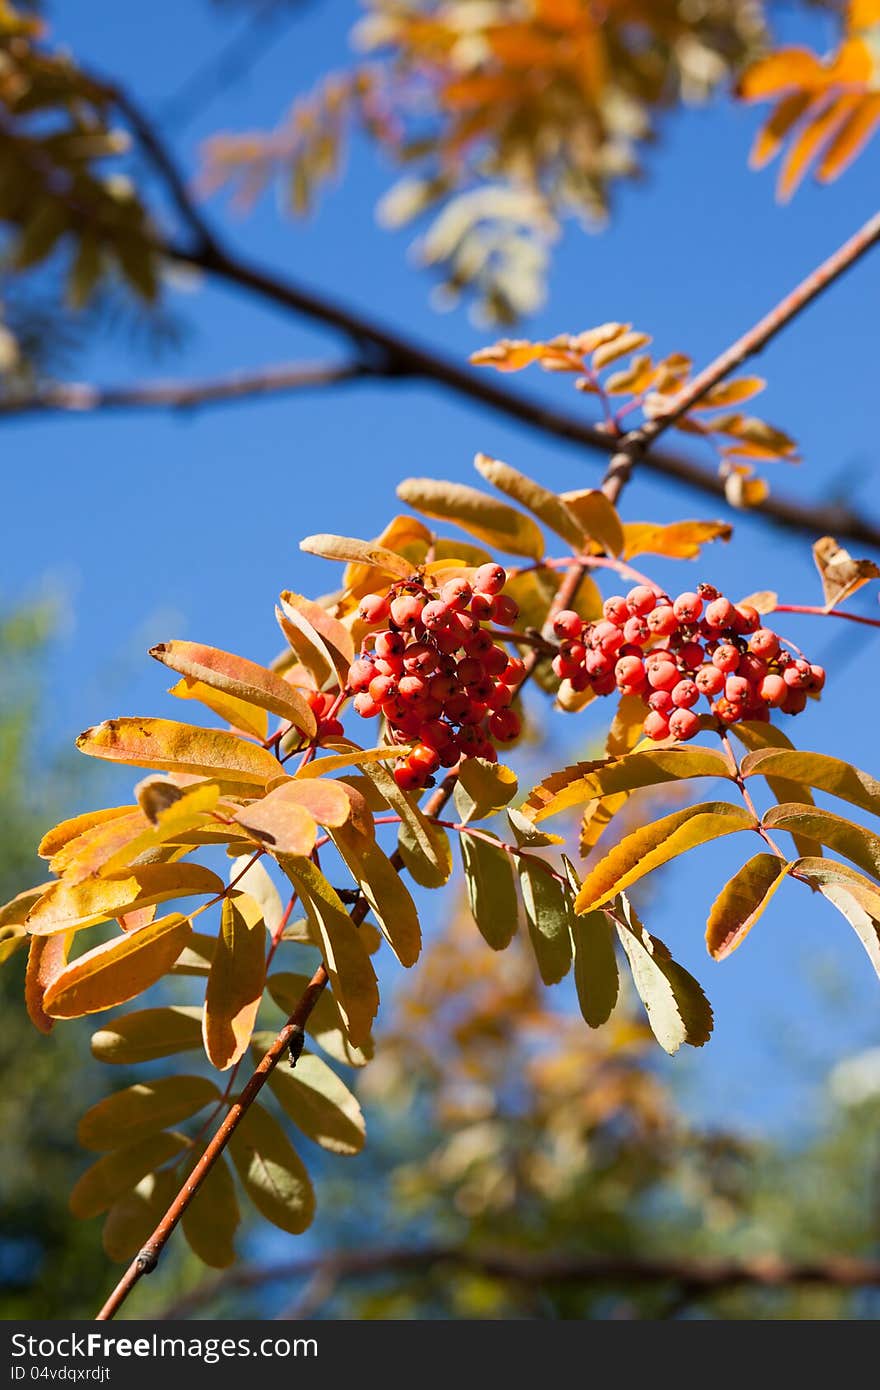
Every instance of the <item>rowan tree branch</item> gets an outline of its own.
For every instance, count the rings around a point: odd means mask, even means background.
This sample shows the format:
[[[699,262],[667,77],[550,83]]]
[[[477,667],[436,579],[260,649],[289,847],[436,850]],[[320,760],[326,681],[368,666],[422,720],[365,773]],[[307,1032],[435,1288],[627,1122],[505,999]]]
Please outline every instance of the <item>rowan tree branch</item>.
[[[43,382],[28,393],[0,398],[0,417],[53,414],[82,415],[96,411],[153,408],[192,410],[221,403],[235,403],[302,390],[341,384],[369,374],[369,368],[356,361],[274,364],[254,371],[243,371],[207,380],[163,380],[119,386],[102,386],[78,382]]]
[[[803,1285],[848,1289],[880,1286],[880,1262],[840,1256],[807,1261],[786,1261],[772,1256],[722,1260],[676,1257],[645,1257],[633,1255],[534,1255],[474,1250],[440,1244],[420,1247],[378,1247],[331,1253],[263,1266],[240,1265],[210,1280],[155,1315],[159,1320],[180,1319],[190,1315],[226,1293],[251,1291],[271,1284],[318,1278],[332,1286],[340,1281],[399,1273],[428,1273],[445,1265],[526,1285],[667,1284],[680,1285],[695,1294],[708,1294],[739,1287],[774,1289]]]
[[[698,375],[675,403],[675,412],[626,435],[626,444],[575,414],[553,408],[508,389],[337,301],[253,263],[223,244],[197,205],[172,154],[146,114],[132,96],[118,85],[92,77],[116,104],[167,189],[183,224],[195,239],[191,246],[160,238],[152,247],[170,260],[183,263],[347,336],[370,374],[388,379],[415,378],[433,382],[464,398],[478,402],[545,435],[612,455],[616,471],[628,469],[637,455],[646,468],[670,480],[727,503],[724,482],[715,472],[688,458],[658,450],[647,453],[647,446],[711,387],[767,343],[880,240],[880,211],[808,276],[764,318]],[[880,526],[840,501],[811,506],[796,499],[771,495],[752,511],[772,524],[814,536],[829,532],[856,543],[880,548]],[[132,407],[165,403],[148,398],[118,403]],[[110,393],[96,387],[99,398]]]

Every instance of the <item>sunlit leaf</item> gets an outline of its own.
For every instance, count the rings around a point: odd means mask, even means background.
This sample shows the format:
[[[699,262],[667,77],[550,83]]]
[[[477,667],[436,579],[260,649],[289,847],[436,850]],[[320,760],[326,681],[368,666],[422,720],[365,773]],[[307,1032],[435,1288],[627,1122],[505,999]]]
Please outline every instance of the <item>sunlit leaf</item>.
[[[421,934],[416,906],[409,892],[387,855],[373,840],[365,839],[347,825],[332,830],[333,841],[346,865],[366,898],[382,933],[402,966],[409,967],[416,963],[421,949]]]
[[[624,538],[623,558],[628,560],[643,554],[652,554],[674,559],[691,559],[697,557],[705,544],[717,539],[728,541],[733,533],[730,524],[717,521],[683,521],[665,525],[638,522],[624,524]]]
[[[262,786],[278,773],[279,765],[275,757],[265,749],[227,732],[210,730],[166,720],[149,718],[122,718],[107,721],[84,732],[77,739],[77,747],[86,754],[111,761],[138,766],[189,773],[226,780]]]
[[[44,1011],[43,1004],[46,993],[67,965],[68,954],[75,933],[69,932],[46,937],[31,935],[25,979],[25,1002],[28,1014],[35,1027],[43,1033],[49,1033],[53,1027],[53,1019]]]
[[[828,755],[794,749],[767,748],[757,750],[746,755],[741,764],[742,776],[782,777],[834,795],[875,814],[880,816],[880,783],[869,774],[848,763]]]
[[[872,579],[880,577],[880,566],[868,559],[855,560],[831,536],[820,538],[813,546],[813,556],[821,578],[827,609],[831,610]]]
[[[518,787],[517,777],[511,769],[500,763],[494,764],[480,758],[467,758],[460,764],[454,794],[455,804],[463,823],[485,818],[504,808],[515,797]]]
[[[149,865],[133,870],[127,876],[113,879],[93,879],[69,888],[63,880],[53,885],[37,902],[25,920],[28,931],[36,935],[48,935],[59,931],[77,930],[115,917],[138,907],[194,895],[212,895],[223,892],[224,885],[217,875],[201,865],[185,863]]]
[[[619,758],[578,763],[550,775],[531,791],[522,808],[524,814],[536,822],[577,805],[609,795],[678,780],[709,776],[729,779],[732,775],[724,757],[713,749],[672,747],[627,753]]]
[[[576,912],[585,913],[607,903],[623,890],[652,871],[690,849],[735,832],[756,828],[756,821],[744,808],[730,803],[711,802],[680,810],[630,833],[597,864],[586,877],[575,904]]]
[[[383,570],[395,578],[409,578],[412,572],[409,562],[386,548],[357,539],[327,534],[317,534],[304,538],[300,543],[300,549],[307,553],[330,559],[365,565]]]
[[[484,454],[476,454],[475,468],[488,482],[527,509],[551,530],[564,539],[579,553],[586,539],[586,534],[573,511],[568,508],[562,498],[534,480],[503,462]]]
[[[622,524],[615,508],[605,495],[598,488],[561,493],[562,500],[574,515],[584,532],[605,551],[612,556],[620,555],[624,547],[624,533]]]
[[[219,936],[207,983],[203,1021],[203,1034],[206,1054],[213,1065],[222,1071],[234,1065],[245,1052],[252,1034],[265,982],[266,930],[259,904],[247,894],[235,891],[223,900]]]
[[[431,888],[442,886],[448,879],[452,870],[452,859],[448,839],[442,829],[432,824],[409,796],[399,788],[392,774],[380,763],[364,765],[366,772],[390,807],[402,818],[398,842],[400,852],[408,871],[420,886]]]
[[[356,1067],[363,1067],[373,1055],[373,1039],[367,1038],[358,1049],[348,1039],[347,1028],[333,995],[325,989],[319,996],[305,1025],[305,1030],[332,1059]],[[309,976],[286,972],[278,972],[268,977],[267,986],[272,999],[288,1017],[293,1013],[309,983]]]
[[[880,878],[880,836],[823,808],[808,805],[782,804],[770,808],[763,817],[763,823],[769,829],[777,828],[806,837],[843,855],[873,877]]]
[[[345,1084],[329,1066],[313,1053],[304,1050],[293,1069],[283,1061],[270,1074],[269,1085],[284,1111],[303,1133],[322,1147],[337,1154],[350,1155],[362,1151],[367,1130],[359,1102]],[[263,1050],[271,1044],[272,1034],[260,1034],[255,1040]]]
[[[544,552],[543,534],[531,518],[495,498],[467,485],[423,478],[410,478],[397,485],[397,495],[406,503],[426,515],[436,519],[451,521],[490,546],[512,554],[540,560]]]
[[[170,668],[185,676],[216,689],[246,704],[256,706],[289,721],[311,738],[316,732],[315,716],[301,694],[276,673],[244,658],[201,644],[183,641],[173,641],[152,647],[150,655]]]
[[[724,886],[712,905],[707,923],[706,934],[707,950],[717,960],[724,959],[737,949],[768,905],[787,873],[788,865],[773,854],[759,853],[748,861]]]
[[[70,1018],[96,1012],[126,1002],[163,977],[179,954],[192,930],[189,919],[178,914],[171,914],[134,933],[115,938],[80,956],[62,971],[44,997],[44,1009],[52,1018]]]

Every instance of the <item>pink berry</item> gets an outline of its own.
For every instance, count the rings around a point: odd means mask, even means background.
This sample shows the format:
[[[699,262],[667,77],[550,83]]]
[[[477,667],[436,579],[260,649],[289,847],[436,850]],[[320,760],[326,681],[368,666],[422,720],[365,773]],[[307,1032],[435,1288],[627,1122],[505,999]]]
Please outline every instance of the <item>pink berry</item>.
[[[624,624],[623,633],[625,641],[641,647],[648,641],[651,634],[646,622],[642,616],[633,616]]]
[[[740,656],[739,650],[730,643],[720,643],[712,657],[712,664],[720,671],[726,674],[734,672],[738,667]]]
[[[671,696],[673,704],[679,708],[688,709],[698,702],[700,696],[700,692],[695,682],[688,677],[679,681],[672,689]]]
[[[621,596],[612,596],[603,603],[603,612],[606,619],[621,628],[630,615],[626,599]]]
[[[650,709],[664,715],[668,715],[674,709],[672,694],[668,691],[664,690],[654,690],[648,698],[647,702]]]
[[[456,610],[462,610],[468,607],[472,597],[472,590],[470,584],[463,578],[455,578],[444,584],[440,591],[440,600],[449,607]]]
[[[651,711],[647,716],[643,725],[644,733],[654,741],[659,741],[668,737],[670,732],[670,724],[664,715],[657,711]]]
[[[563,610],[555,616],[553,623],[553,631],[557,638],[573,641],[580,639],[584,624],[580,616],[572,610]]]
[[[634,693],[643,687],[646,681],[644,664],[638,657],[626,656],[618,660],[614,668],[615,680],[618,688],[626,689],[628,693]]]
[[[648,683],[654,689],[661,689],[671,691],[681,678],[679,671],[672,660],[667,657],[664,660],[650,653],[645,663]]]
[[[425,604],[423,599],[411,594],[400,594],[392,601],[390,610],[392,621],[401,629],[412,629],[420,619]]]
[[[421,614],[421,620],[425,628],[432,632],[445,626],[448,622],[451,612],[447,605],[439,600],[433,600],[425,604]]]
[[[360,600],[359,609],[359,616],[363,622],[372,624],[383,621],[389,614],[389,602],[387,596],[376,594],[367,594]]]
[[[805,690],[812,684],[812,670],[808,662],[800,658],[785,668],[784,677],[786,685],[796,690]]]
[[[753,689],[749,681],[738,675],[729,675],[725,682],[724,694],[727,701],[732,705],[744,705],[750,701],[753,693]]]
[[[356,695],[366,691],[375,673],[372,663],[363,659],[356,659],[352,664],[349,671],[349,689]]]
[[[679,628],[679,620],[673,607],[667,604],[656,606],[646,617],[646,622],[651,633],[657,636],[669,636],[677,632]]]
[[[759,684],[758,692],[761,699],[766,704],[774,708],[782,706],[788,692],[788,688],[782,676],[770,672]]]
[[[755,608],[750,605],[743,604],[735,606],[735,613],[734,624],[738,632],[747,635],[755,632],[761,627],[761,617]]]
[[[708,604],[705,611],[704,620],[709,628],[719,630],[729,627],[733,624],[735,616],[735,609],[733,604],[727,597],[718,597]]]
[[[629,592],[626,597],[626,604],[631,614],[639,616],[645,616],[655,607],[657,600],[657,595],[655,591],[646,585],[638,585]]]
[[[473,596],[470,605],[470,613],[480,621],[487,621],[491,618],[493,609],[493,599],[492,595],[478,591]]]
[[[817,693],[821,691],[824,687],[826,679],[826,674],[823,667],[816,664],[811,665],[812,682],[810,688],[813,692]]]
[[[749,648],[752,653],[765,660],[772,660],[777,654],[779,650],[779,641],[776,635],[772,630],[765,628],[760,628],[751,635],[749,642]]]
[[[402,633],[388,631],[377,634],[374,645],[374,649],[377,657],[384,659],[394,656],[402,655],[406,649],[406,640]]]
[[[724,676],[721,670],[713,664],[707,664],[700,667],[695,673],[694,682],[701,693],[709,697],[719,693],[724,687]]]
[[[678,596],[672,605],[675,616],[681,623],[694,624],[699,618],[703,608],[703,600],[695,593],[687,591]]]
[[[362,717],[367,718],[371,718],[375,717],[381,713],[381,708],[379,704],[374,701],[371,695],[367,692],[361,692],[356,695],[353,702],[356,712]]]
[[[510,626],[517,618],[519,614],[519,608],[515,601],[507,595],[499,594],[493,599],[492,612],[493,620],[503,626]]]
[[[684,741],[693,738],[699,731],[701,726],[699,717],[689,709],[679,708],[669,717],[669,733],[678,740]]]
[[[495,596],[501,592],[508,578],[506,572],[500,564],[488,563],[477,569],[473,576],[473,590]]]

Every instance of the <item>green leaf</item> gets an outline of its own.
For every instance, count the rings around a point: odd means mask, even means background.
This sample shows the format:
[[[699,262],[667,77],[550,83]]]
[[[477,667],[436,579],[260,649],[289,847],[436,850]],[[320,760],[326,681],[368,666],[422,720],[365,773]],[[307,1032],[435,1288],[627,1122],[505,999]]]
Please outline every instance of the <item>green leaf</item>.
[[[235,1262],[234,1236],[241,1219],[233,1178],[225,1158],[221,1155],[214,1164],[182,1218],[183,1233],[192,1250],[206,1264],[214,1268],[227,1268]]]
[[[759,775],[765,777],[778,775],[839,797],[876,815],[880,815],[880,784],[867,773],[850,764],[825,754],[795,750],[762,749],[749,754],[742,760],[741,771],[744,777]]]
[[[243,1056],[251,1037],[265,982],[266,936],[265,926],[259,904],[246,893],[235,892],[223,899],[220,930],[207,984],[203,1020],[203,1034],[206,1054],[213,1065],[222,1071],[232,1066]]]
[[[673,1056],[684,1042],[695,1047],[703,1046],[711,1035],[713,1024],[712,1010],[698,982],[672,958],[664,943],[647,932],[626,898],[622,897],[621,902],[625,924],[615,923],[620,940],[627,957],[636,989],[646,1009],[650,1026],[657,1040],[667,1053]]]
[[[345,1021],[350,1041],[358,1047],[368,1038],[379,1004],[379,993],[375,972],[364,944],[337,894],[324,876],[310,860],[281,856],[281,867],[297,889],[311,925],[320,940],[323,960],[329,976],[334,996]]]
[[[504,808],[516,794],[518,787],[516,775],[511,769],[500,763],[494,764],[483,759],[468,757],[459,766],[454,794],[455,804],[463,823],[485,818]]]
[[[572,944],[570,926],[572,911],[570,896],[566,887],[550,871],[553,866],[541,867],[546,861],[520,856],[518,866],[520,885],[529,933],[543,983],[547,985],[557,983],[569,972],[572,956]]]
[[[77,1131],[77,1138],[84,1148],[100,1151],[114,1149],[137,1141],[189,1118],[208,1105],[220,1099],[220,1092],[212,1081],[200,1076],[182,1076],[174,1075],[134,1085],[106,1097],[88,1110],[81,1119]]]
[[[189,1146],[189,1142],[183,1135],[170,1132],[164,1132],[107,1153],[84,1172],[73,1188],[69,1201],[71,1213],[79,1219],[86,1219],[101,1213],[132,1189],[147,1175]]]
[[[147,1174],[134,1188],[112,1204],[107,1213],[102,1231],[102,1244],[109,1259],[129,1263],[144,1246],[178,1193],[181,1181],[172,1169]]]
[[[590,1027],[597,1028],[608,1020],[617,1001],[619,989],[619,978],[612,925],[604,911],[597,911],[573,918],[572,929],[574,952],[574,976],[578,1000],[583,1017]]]
[[[707,923],[706,942],[709,953],[715,960],[722,960],[738,948],[767,906],[788,872],[789,866],[775,855],[768,853],[759,853],[747,862],[725,885],[712,905]]]
[[[466,485],[423,478],[410,478],[398,485],[397,494],[406,503],[429,517],[452,522],[491,547],[539,561],[545,552],[542,533],[533,520],[498,500]]]
[[[94,1057],[103,1063],[128,1065],[197,1049],[202,1046],[201,1006],[169,1006],[138,1011],[113,1019],[92,1035],[91,1048]]]
[[[880,878],[880,837],[868,830],[822,808],[787,803],[770,808],[762,822],[769,829],[777,828],[806,837],[843,855],[875,878]]]
[[[568,542],[577,553],[588,537],[577,518],[560,497],[529,477],[499,460],[490,457],[484,454],[476,454],[475,468],[487,481],[527,509],[551,530]]]
[[[550,775],[531,791],[522,808],[524,815],[536,822],[574,806],[610,795],[679,780],[708,776],[730,779],[732,774],[724,757],[713,749],[673,747],[629,752],[620,757],[574,764]]]
[[[318,998],[305,1025],[305,1030],[332,1059],[356,1067],[362,1067],[372,1058],[374,1050],[372,1038],[366,1038],[360,1048],[353,1047],[348,1038],[344,1021],[332,994],[325,989]],[[309,976],[288,972],[279,972],[268,977],[267,984],[269,994],[278,1006],[288,1017],[292,1014],[309,983]]]
[[[299,1057],[294,1069],[283,1061],[270,1073],[269,1084],[283,1110],[304,1134],[325,1149],[341,1155],[350,1155],[360,1152],[364,1145],[366,1132],[364,1118],[358,1101],[345,1084],[327,1064],[314,1054],[306,1050]],[[260,1045],[270,1046],[273,1034],[259,1035]]]
[[[575,903],[575,911],[585,913],[608,902],[623,890],[653,870],[688,850],[735,832],[756,828],[755,819],[743,808],[726,802],[711,802],[683,809],[637,830],[624,838],[587,875]]]
[[[349,825],[331,830],[333,841],[355,880],[361,888],[384,936],[402,966],[411,967],[418,959],[421,948],[421,932],[415,903],[387,855],[376,843],[365,840]]]
[[[388,804],[401,818],[398,846],[406,868],[420,886],[428,888],[440,887],[449,879],[452,869],[452,857],[448,839],[443,830],[429,822],[417,805],[398,786],[392,774],[380,763],[364,764],[364,770]]]
[[[483,832],[479,836],[462,833],[459,842],[470,909],[480,933],[493,950],[504,950],[510,943],[518,927],[518,901],[515,875],[509,854],[496,841],[484,838]]]
[[[262,1215],[275,1225],[292,1234],[301,1234],[310,1224],[314,1217],[315,1201],[312,1185],[305,1167],[277,1121],[261,1104],[255,1103],[250,1108],[230,1138],[229,1147],[233,1161],[246,1192]]]

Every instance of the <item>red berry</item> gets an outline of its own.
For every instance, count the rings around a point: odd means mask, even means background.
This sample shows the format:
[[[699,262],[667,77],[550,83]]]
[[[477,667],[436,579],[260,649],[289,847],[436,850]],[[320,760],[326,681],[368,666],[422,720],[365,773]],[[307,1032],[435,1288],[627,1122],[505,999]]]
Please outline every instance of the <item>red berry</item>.
[[[398,786],[405,791],[412,791],[421,788],[424,784],[425,778],[418,768],[411,766],[408,761],[395,766],[393,775]]]
[[[633,616],[624,624],[623,633],[626,643],[631,643],[640,646],[647,642],[651,634],[644,617],[640,616]]]
[[[472,598],[469,611],[476,618],[481,621],[486,621],[490,619],[492,615],[493,600],[490,594],[479,592],[475,592]]]
[[[488,701],[490,709],[495,710],[505,708],[510,705],[514,697],[514,690],[505,684],[497,684]]]
[[[621,596],[612,596],[603,603],[603,611],[605,618],[621,627],[630,615],[626,599]]]
[[[406,651],[404,657],[404,667],[409,672],[424,676],[432,675],[437,669],[438,663],[437,653],[432,647],[424,643],[414,643]]]
[[[515,601],[507,595],[499,594],[494,598],[492,608],[492,619],[503,626],[510,626],[517,618],[519,614],[519,608]]]
[[[670,728],[669,723],[664,714],[657,711],[651,711],[647,716],[643,725],[644,733],[650,738],[655,741],[663,740],[669,736]]]
[[[491,595],[499,594],[507,579],[506,571],[500,564],[488,563],[478,568],[473,576],[473,587],[477,591]]]
[[[419,737],[421,742],[438,751],[448,746],[452,735],[451,727],[441,719],[437,718],[425,722],[420,726]]]
[[[820,692],[824,687],[826,679],[826,674],[824,669],[821,665],[811,664],[812,683],[809,688],[816,693]]]
[[[685,591],[676,598],[672,606],[676,618],[681,622],[689,624],[695,623],[699,618],[703,608],[703,601],[696,593]]]
[[[726,680],[724,692],[726,700],[732,705],[746,705],[753,697],[753,688],[748,680],[738,675],[729,675]]]
[[[400,628],[407,629],[413,628],[420,619],[425,603],[423,599],[413,594],[401,594],[392,600],[390,608],[392,621]]]
[[[648,683],[654,689],[661,689],[671,691],[681,678],[678,669],[667,653],[663,655],[650,653],[645,662]]]
[[[690,641],[682,644],[677,653],[680,663],[689,670],[696,671],[703,662],[705,653],[701,644],[696,641]]]
[[[807,696],[805,690],[789,688],[782,706],[783,713],[794,715],[801,713],[805,709]]]
[[[428,683],[416,674],[402,676],[397,684],[398,696],[407,704],[411,704],[421,700],[428,694]]]
[[[633,656],[626,656],[618,660],[614,668],[615,681],[619,689],[624,689],[629,693],[634,693],[639,690],[645,685],[646,679],[644,663],[638,658]]]
[[[799,658],[784,669],[784,680],[786,685],[795,690],[806,690],[812,683],[812,670],[809,664],[804,660]]]
[[[344,733],[344,729],[340,719],[335,718],[325,719],[320,721],[318,727],[318,736],[319,740],[327,739],[340,736]]]
[[[702,694],[710,697],[720,692],[724,685],[724,676],[721,670],[713,664],[708,664],[700,667],[694,677],[694,682]]]
[[[616,669],[613,656],[608,655],[601,651],[592,650],[585,654],[585,668],[590,677],[603,677]],[[625,661],[639,660],[637,658],[626,657]]]
[[[672,701],[675,706],[682,709],[689,709],[699,700],[700,692],[695,682],[688,677],[679,681],[673,688],[671,694]]]
[[[712,657],[712,664],[720,671],[726,674],[734,672],[738,666],[740,658],[740,651],[730,643],[721,643],[716,649]]]
[[[749,648],[752,653],[765,660],[771,660],[776,656],[779,650],[779,641],[776,635],[772,630],[765,628],[760,628],[751,635],[749,642]]]
[[[673,607],[667,604],[657,605],[647,616],[646,621],[650,632],[657,636],[670,636],[679,630],[679,620]]]
[[[678,740],[690,740],[700,731],[700,718],[689,709],[677,708],[669,718],[669,733]]]
[[[415,745],[407,757],[407,763],[412,767],[424,770],[429,776],[440,766],[440,760],[437,752],[433,747],[421,742]]]
[[[348,687],[355,695],[366,691],[375,672],[372,663],[362,658],[358,658],[352,664],[349,671]]]
[[[615,678],[613,670],[604,675],[595,677],[587,682],[591,684],[596,695],[602,696],[606,696],[612,693],[615,689]],[[576,680],[571,681],[574,689],[581,690],[586,689],[586,684],[580,685]]]
[[[396,694],[396,682],[388,675],[376,675],[371,681],[369,687],[369,694],[375,703],[382,705],[387,700]]]
[[[525,674],[525,666],[522,660],[518,658],[511,658],[508,662],[504,672],[502,674],[502,679],[505,685],[512,686],[518,685],[522,680]]]
[[[493,713],[490,717],[488,724],[489,730],[493,737],[503,742],[507,742],[516,738],[521,730],[521,722],[516,712],[511,709],[503,709]]]
[[[372,624],[383,621],[389,614],[389,602],[387,596],[371,593],[362,598],[359,605],[359,616],[363,622]]]
[[[426,629],[433,632],[446,626],[452,610],[444,602],[437,600],[433,600],[425,604],[421,614],[421,620]]]
[[[379,704],[375,702],[368,693],[364,692],[356,695],[353,702],[355,709],[359,715],[365,718],[371,718],[375,717],[381,713],[381,708]]]
[[[457,610],[466,609],[471,601],[473,591],[470,584],[463,578],[456,578],[445,583],[440,590],[440,600],[450,608]]]
[[[584,624],[580,616],[572,610],[561,610],[553,620],[553,631],[557,638],[573,641],[580,639]]]
[[[650,709],[664,715],[668,715],[674,707],[671,692],[664,690],[654,690],[648,698],[647,702]]]
[[[727,597],[718,597],[707,605],[704,616],[704,620],[710,629],[720,630],[732,626],[735,616],[735,609],[733,604]]]
[[[494,680],[484,673],[479,679],[469,682],[467,686],[467,691],[470,697],[483,703],[488,703],[494,693],[495,687]]]
[[[782,706],[788,692],[788,688],[782,676],[771,672],[760,682],[758,692],[762,701],[773,708]]]
[[[402,655],[406,650],[406,640],[403,634],[399,632],[383,631],[376,635],[373,649],[378,657],[386,659],[392,656]]]
[[[657,592],[646,585],[638,585],[629,592],[626,597],[626,604],[631,614],[638,616],[645,616],[655,607],[657,600]]]
[[[723,696],[712,705],[712,710],[719,720],[725,723],[733,723],[738,722],[741,717],[741,712],[739,708],[730,704]]]
[[[756,632],[761,627],[761,618],[755,607],[745,604],[735,606],[734,626],[739,633],[748,634]]]

